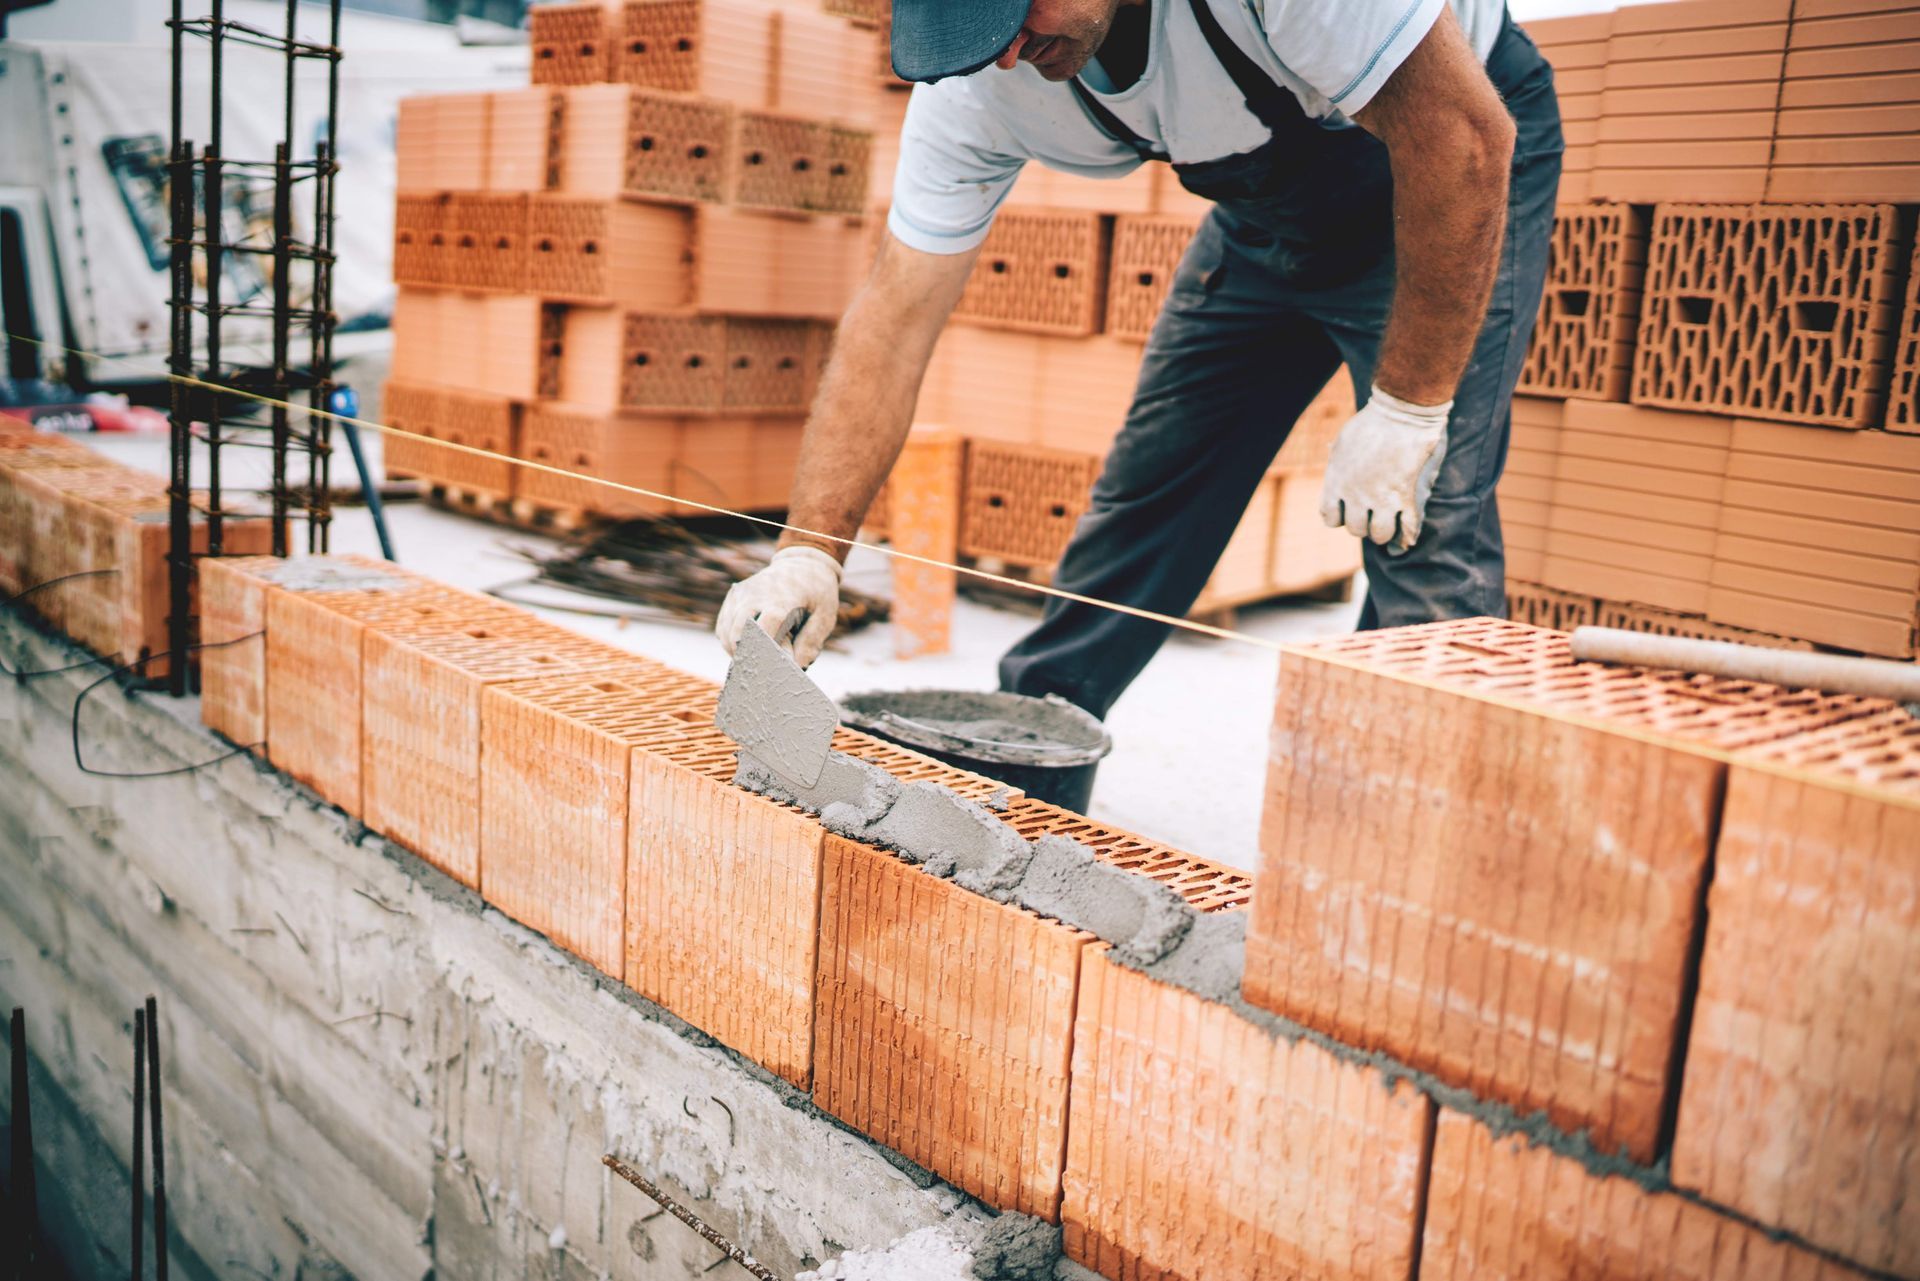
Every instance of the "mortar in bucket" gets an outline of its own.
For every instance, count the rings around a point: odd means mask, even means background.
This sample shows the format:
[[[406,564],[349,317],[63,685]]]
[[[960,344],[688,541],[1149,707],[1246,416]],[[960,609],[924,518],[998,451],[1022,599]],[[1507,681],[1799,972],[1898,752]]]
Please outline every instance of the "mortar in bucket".
[[[1074,704],[1051,694],[1044,699],[1000,692],[923,690],[915,691],[880,691],[850,695],[840,700],[843,723],[957,767],[998,780],[1038,800],[1085,813],[1099,762],[1112,750],[1112,739],[1100,720]]]

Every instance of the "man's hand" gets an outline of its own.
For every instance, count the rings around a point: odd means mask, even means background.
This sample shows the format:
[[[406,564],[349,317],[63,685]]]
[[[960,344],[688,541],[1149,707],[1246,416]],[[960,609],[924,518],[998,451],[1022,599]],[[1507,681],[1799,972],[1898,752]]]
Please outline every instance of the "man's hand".
[[[1376,385],[1366,405],[1344,426],[1334,444],[1324,480],[1320,513],[1326,524],[1387,546],[1391,552],[1405,552],[1419,539],[1425,510],[1446,452],[1448,422],[1453,402],[1431,407],[1416,406],[1384,393]]]
[[[813,546],[795,545],[778,550],[767,567],[735,585],[729,591],[717,618],[716,634],[730,656],[747,626],[757,625],[783,647],[789,647],[796,662],[804,669],[818,657],[836,625],[842,567],[834,557]],[[788,637],[787,631],[796,613],[807,615],[796,636]]]
[[[978,248],[951,256],[915,251],[887,235],[870,275],[844,315],[802,439],[801,455],[790,498],[789,527],[770,566],[731,589],[715,629],[730,654],[750,619],[778,641],[791,611],[804,608],[810,616],[791,646],[796,660],[804,667],[816,658],[836,624],[841,559],[902,448],[932,350],[965,285]]]

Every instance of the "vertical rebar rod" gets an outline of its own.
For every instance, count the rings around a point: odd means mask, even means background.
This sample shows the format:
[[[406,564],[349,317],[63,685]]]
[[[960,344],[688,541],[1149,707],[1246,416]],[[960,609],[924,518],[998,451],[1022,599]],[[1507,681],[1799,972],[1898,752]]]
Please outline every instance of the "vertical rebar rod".
[[[175,376],[170,388],[169,571],[168,649],[175,655],[188,654],[191,644],[192,527],[191,497],[192,419],[198,398],[184,380],[193,376],[193,144],[189,139],[176,140],[169,167],[171,328],[169,367]],[[169,664],[169,689],[176,698],[187,693],[187,663],[175,660]],[[182,92],[178,80],[174,85],[176,105]]]
[[[291,284],[292,199],[289,140],[275,146],[273,291],[274,295],[272,389],[272,473],[270,487],[272,552],[277,556],[288,555],[286,532],[288,510],[287,461],[290,422],[288,409]],[[289,35],[291,39],[292,0],[289,4]],[[291,93],[289,89],[289,121],[291,109]],[[293,65],[289,56],[289,78]]]
[[[222,331],[221,296],[224,236],[223,151],[223,116],[224,0],[213,0],[210,27],[210,144],[206,151],[203,177],[207,291],[207,379],[217,385],[223,382],[221,363]],[[207,555],[219,556],[223,550],[223,501],[221,467],[221,427],[225,409],[218,391],[209,396],[211,407],[207,422],[208,487],[207,491],[208,521]]]
[[[153,1214],[155,1281],[167,1281],[168,1267],[165,1202],[164,1135],[162,1121],[162,1097],[160,1067],[159,1036],[156,999],[150,995],[146,1001],[149,1104],[152,1136]]]
[[[142,1281],[144,1273],[145,1219],[145,1180],[144,1161],[146,1116],[145,1111],[146,1075],[145,1071],[146,1037],[145,1008],[136,1008],[134,1022],[133,1133],[131,1167],[131,1281]]]
[[[14,1247],[18,1255],[18,1275],[23,1278],[37,1277],[37,1203],[24,1009],[17,1007],[12,1010],[10,1025],[11,1079],[11,1167],[9,1191],[16,1223]]]
[[[325,409],[333,386],[333,339],[335,320],[331,304],[335,245],[334,181],[337,175],[340,57],[342,0],[330,0],[327,70],[327,100],[324,145],[316,149],[316,181],[322,189],[315,201],[324,208],[315,230],[314,289],[317,326],[312,363],[314,379],[311,404],[314,409]],[[319,450],[319,483],[309,491],[317,506],[309,523],[309,541],[314,552],[325,553],[330,547],[331,501],[331,420],[311,415],[309,421],[318,429],[315,437]]]

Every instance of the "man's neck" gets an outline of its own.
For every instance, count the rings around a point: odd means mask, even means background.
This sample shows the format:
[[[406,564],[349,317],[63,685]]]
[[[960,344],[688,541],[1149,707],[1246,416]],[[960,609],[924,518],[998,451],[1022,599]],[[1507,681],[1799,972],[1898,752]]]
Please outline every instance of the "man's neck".
[[[1139,81],[1145,70],[1150,47],[1152,0],[1139,0],[1139,3],[1123,3],[1116,9],[1110,29],[1096,55],[1115,92],[1127,90]]]

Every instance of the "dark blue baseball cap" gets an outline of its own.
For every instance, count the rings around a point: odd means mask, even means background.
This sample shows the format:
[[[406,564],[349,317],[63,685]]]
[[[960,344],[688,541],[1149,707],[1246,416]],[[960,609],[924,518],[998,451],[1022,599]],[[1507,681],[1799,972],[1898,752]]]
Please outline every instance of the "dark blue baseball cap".
[[[991,64],[1005,52],[1019,34],[1031,6],[1031,0],[892,0],[891,58],[895,74],[908,81],[936,81],[947,77],[971,74]]]

